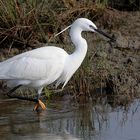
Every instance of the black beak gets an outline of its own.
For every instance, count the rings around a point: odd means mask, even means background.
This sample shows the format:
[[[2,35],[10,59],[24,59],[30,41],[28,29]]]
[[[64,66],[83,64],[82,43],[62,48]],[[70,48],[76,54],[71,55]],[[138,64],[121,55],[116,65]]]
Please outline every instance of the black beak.
[[[108,35],[108,34],[105,33],[99,29],[95,29],[94,27],[94,29],[96,32],[101,34],[106,37],[110,39],[110,41],[115,42],[116,40]]]

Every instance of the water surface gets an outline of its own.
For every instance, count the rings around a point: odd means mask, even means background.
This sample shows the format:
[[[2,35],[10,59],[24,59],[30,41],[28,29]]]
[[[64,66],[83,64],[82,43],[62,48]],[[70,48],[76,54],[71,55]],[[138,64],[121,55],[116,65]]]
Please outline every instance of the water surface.
[[[128,108],[126,109],[120,107],[112,108],[108,103],[96,104],[96,105],[91,102],[84,104],[78,104],[72,103],[66,98],[62,100],[55,100],[48,103],[47,110],[39,113],[32,111],[34,103],[26,101],[22,101],[13,99],[6,99],[0,100],[0,140],[13,140],[18,139],[23,140],[27,139],[28,140],[39,140],[37,139],[44,140],[140,140],[140,102],[137,100],[130,104]]]

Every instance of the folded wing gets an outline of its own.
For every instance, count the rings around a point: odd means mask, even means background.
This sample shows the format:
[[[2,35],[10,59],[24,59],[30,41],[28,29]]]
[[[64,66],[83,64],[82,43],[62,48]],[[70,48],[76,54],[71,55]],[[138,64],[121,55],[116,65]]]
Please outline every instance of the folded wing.
[[[55,81],[61,74],[63,70],[64,66],[65,60],[68,54],[63,50],[59,48],[55,47],[44,47],[28,52],[29,53],[24,53],[20,55],[19,55],[0,63],[0,79],[15,80],[13,79],[19,80],[17,79],[28,80],[39,80],[48,79],[51,81]]]

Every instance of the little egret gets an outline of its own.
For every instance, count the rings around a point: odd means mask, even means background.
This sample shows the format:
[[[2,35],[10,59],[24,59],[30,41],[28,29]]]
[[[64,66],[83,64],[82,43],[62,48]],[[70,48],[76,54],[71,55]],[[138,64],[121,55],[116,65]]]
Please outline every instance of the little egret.
[[[87,52],[87,48],[88,46],[86,41],[81,35],[82,31],[87,31],[96,32],[101,34],[108,38],[112,41],[114,41],[114,39],[97,28],[95,24],[91,21],[85,18],[79,18],[72,23],[74,24],[72,24],[65,29],[59,33],[56,35],[58,35],[69,28],[70,28],[70,34],[71,40],[75,46],[75,50],[72,54],[68,54],[64,49],[58,47],[52,46],[47,46],[35,49],[15,56],[9,59],[2,62],[0,62],[0,79],[3,80],[7,81],[7,85],[10,87],[14,87],[8,93],[9,95],[21,86],[32,87],[37,91],[37,97],[33,101],[37,102],[36,103],[34,109],[35,110],[37,110],[39,106],[45,111],[46,107],[42,101],[39,98],[42,91],[43,87],[52,83],[56,83],[56,88],[60,83],[63,84],[62,89],[64,88],[64,87],[79,67],[84,59]],[[28,98],[24,98],[22,99],[27,99],[28,101]],[[20,98],[16,96],[16,97],[20,99]]]

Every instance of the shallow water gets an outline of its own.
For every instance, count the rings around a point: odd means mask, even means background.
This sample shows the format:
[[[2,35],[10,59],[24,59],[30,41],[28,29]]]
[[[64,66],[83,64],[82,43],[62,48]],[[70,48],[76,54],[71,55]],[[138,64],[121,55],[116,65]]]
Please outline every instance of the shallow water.
[[[24,140],[39,140],[37,139],[44,140],[119,140],[140,140],[140,102],[137,100],[130,104],[126,111],[122,108],[112,108],[108,103],[98,104],[94,105],[92,102],[82,105],[71,103],[67,99],[59,100],[52,101],[47,104],[48,105],[47,110],[42,112],[38,113],[32,111],[34,105],[32,102],[16,100],[12,99],[0,99],[0,140],[13,140],[17,139]]]

